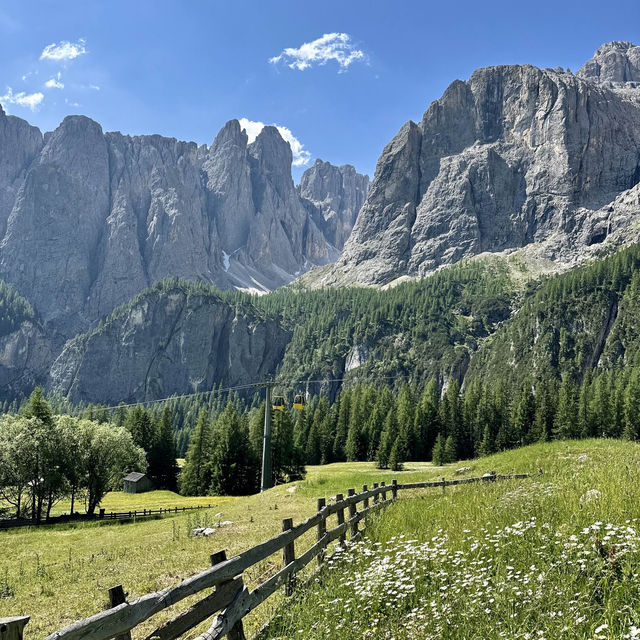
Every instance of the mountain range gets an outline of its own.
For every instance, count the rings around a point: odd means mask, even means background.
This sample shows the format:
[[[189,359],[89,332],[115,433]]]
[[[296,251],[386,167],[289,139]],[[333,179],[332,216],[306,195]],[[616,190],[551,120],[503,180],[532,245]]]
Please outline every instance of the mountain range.
[[[39,382],[75,401],[134,401],[205,389],[220,383],[239,384],[284,371],[301,379],[414,369],[414,375],[464,378],[473,354],[489,339],[508,331],[539,274],[563,272],[640,240],[640,47],[624,41],[604,44],[575,74],[567,69],[516,65],[481,68],[466,81],[457,80],[429,107],[419,123],[407,122],[382,152],[371,184],[351,166],[336,167],[318,160],[295,186],[291,177],[291,150],[274,127],[265,127],[252,143],[235,119],[226,124],[209,147],[156,136],[132,137],[103,132],[98,124],[82,116],[69,117],[53,132],[44,135],[24,121],[0,112],[0,278],[13,287],[5,296],[7,310],[21,310],[0,337],[0,388],[8,399]],[[425,283],[386,292],[344,288],[350,285],[382,287],[425,278]],[[472,261],[481,266],[460,269],[428,285],[433,274]],[[286,289],[257,298],[234,292],[265,293],[286,284]],[[437,305],[419,298],[446,292]],[[388,310],[391,304],[407,307],[396,316]],[[363,326],[365,316],[375,327]]]

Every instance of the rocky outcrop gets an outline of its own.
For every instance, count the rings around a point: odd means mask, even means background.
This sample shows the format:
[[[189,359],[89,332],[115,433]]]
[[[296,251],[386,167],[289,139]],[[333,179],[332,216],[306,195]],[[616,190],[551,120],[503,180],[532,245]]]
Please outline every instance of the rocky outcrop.
[[[253,382],[273,373],[281,360],[291,335],[274,320],[264,318],[250,305],[232,305],[213,292],[190,290],[189,286],[182,284],[167,286],[160,284],[145,292],[130,304],[120,308],[96,330],[69,341],[51,368],[47,386],[75,402],[100,402],[108,404],[156,399],[172,395],[211,389],[218,384],[227,386]],[[104,384],[106,375],[110,384]]]
[[[603,45],[595,52],[594,56],[579,69],[577,75],[586,79],[593,80],[613,88],[623,88],[640,82],[640,47],[628,42],[615,41]]]
[[[498,252],[554,240],[551,260],[579,260],[582,247],[571,244],[577,237],[588,236],[591,243],[603,241],[608,233],[586,231],[601,225],[602,209],[640,181],[640,103],[624,91],[613,90],[602,85],[600,78],[632,78],[637,47],[626,47],[624,70],[609,62],[610,53],[596,53],[594,65],[583,67],[580,77],[561,70],[539,69],[528,65],[490,67],[476,71],[467,82],[456,81],[428,109],[419,125],[409,121],[382,152],[368,196],[339,260],[313,281],[317,284],[385,284],[403,276],[423,277],[440,267],[486,251]],[[617,219],[628,228],[640,216],[640,208],[635,207],[627,220]],[[609,46],[617,51],[619,42]]]
[[[14,331],[0,336],[0,399],[11,399],[17,396],[29,394],[35,386],[46,382],[47,372],[55,353],[51,339],[36,321],[25,320]]]
[[[358,214],[366,198],[369,181],[369,176],[358,174],[352,165],[335,166],[317,159],[312,167],[305,171],[298,186],[298,191],[317,225],[323,230],[323,234],[336,249],[341,250],[350,234]]]
[[[275,127],[265,127],[251,144],[236,119],[226,124],[209,148],[158,136],[125,136],[118,133],[104,133],[98,124],[84,116],[67,117],[54,132],[44,136],[24,121],[0,114],[0,276],[29,299],[48,328],[67,338],[87,330],[117,306],[164,277],[175,276],[212,283],[221,288],[239,288],[263,292],[287,283],[312,266],[325,264],[336,258],[333,230],[326,233],[323,218],[319,227],[298,193],[291,177],[292,152]],[[341,227],[342,234],[350,231],[346,222]]]

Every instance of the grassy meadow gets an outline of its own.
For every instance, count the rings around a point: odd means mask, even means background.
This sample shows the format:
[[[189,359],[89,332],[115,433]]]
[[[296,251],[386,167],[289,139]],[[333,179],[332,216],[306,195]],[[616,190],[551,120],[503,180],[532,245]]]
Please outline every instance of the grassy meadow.
[[[211,553],[225,548],[229,557],[280,532],[283,518],[292,517],[297,523],[315,512],[317,497],[330,497],[349,488],[384,480],[388,483],[396,476],[409,479],[430,478],[453,472],[424,463],[409,463],[406,470],[400,474],[377,470],[373,463],[346,463],[309,468],[305,481],[277,487],[259,495],[235,498],[210,496],[185,498],[170,492],[156,491],[142,494],[108,493],[101,505],[109,511],[211,503],[215,508],[126,523],[81,523],[0,532],[0,617],[30,614],[31,620],[26,629],[26,638],[40,638],[80,618],[88,616],[106,608],[108,588],[121,583],[132,598],[170,585],[207,567]],[[253,585],[264,580],[282,564],[279,553],[244,575]],[[247,622],[248,629],[257,628],[274,610],[278,598],[274,597]],[[208,539],[189,535],[195,526],[214,526],[221,521],[232,521],[232,525],[221,527]],[[171,610],[140,627],[138,635],[142,637],[162,621],[171,618]],[[302,544],[311,544],[315,533],[311,532]],[[60,503],[57,510],[64,511],[66,505]],[[186,608],[196,597],[178,608]]]
[[[332,564],[308,590],[279,610],[283,595],[274,596],[248,618],[244,627],[251,636],[267,619],[280,612],[266,636],[270,638],[506,638],[633,638],[633,625],[640,622],[640,591],[636,578],[640,571],[640,538],[635,534],[640,511],[640,445],[621,441],[591,440],[542,444],[440,468],[427,463],[408,463],[403,472],[378,471],[372,463],[348,463],[309,468],[305,481],[277,487],[261,495],[236,498],[201,497],[217,505],[214,509],[128,524],[79,523],[73,526],[0,532],[0,616],[31,614],[26,638],[39,638],[81,617],[85,617],[105,607],[108,587],[121,583],[131,598],[173,584],[207,566],[210,553],[224,548],[230,556],[280,532],[282,518],[293,517],[296,523],[315,512],[315,499],[396,477],[402,482],[453,476],[457,467],[470,466],[469,476],[487,472],[536,472],[540,466],[546,473],[526,480],[454,487],[402,492],[400,501],[372,519],[364,541]],[[282,565],[279,553],[244,574],[249,585],[261,583]],[[152,619],[134,632],[134,638],[143,638],[156,626],[196,600],[198,596]],[[197,525],[214,525],[220,521],[232,521],[208,538],[193,538],[190,530]],[[105,508],[124,508],[125,494],[110,494],[105,500]],[[315,534],[311,532],[298,545],[299,551],[311,544]],[[153,492],[130,498],[155,502]]]
[[[458,487],[443,494],[418,490],[392,506],[368,528],[368,537],[335,560],[310,590],[281,611],[265,638],[418,639],[593,639],[640,638],[640,445],[623,441],[593,440],[542,444],[498,454],[471,464],[500,472],[544,469],[545,474],[528,479]]]

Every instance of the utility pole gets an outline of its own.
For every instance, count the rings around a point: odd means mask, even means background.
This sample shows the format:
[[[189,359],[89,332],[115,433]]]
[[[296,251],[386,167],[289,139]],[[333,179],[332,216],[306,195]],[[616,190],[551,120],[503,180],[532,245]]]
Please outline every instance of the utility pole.
[[[264,491],[272,487],[272,465],[271,442],[271,436],[272,390],[272,383],[266,383],[265,388],[265,418],[264,423],[263,448],[261,482],[261,491]]]

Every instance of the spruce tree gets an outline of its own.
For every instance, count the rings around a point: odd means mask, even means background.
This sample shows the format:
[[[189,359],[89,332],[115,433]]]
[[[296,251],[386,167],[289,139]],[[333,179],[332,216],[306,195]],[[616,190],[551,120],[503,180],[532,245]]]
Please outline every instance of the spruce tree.
[[[495,446],[489,424],[485,424],[483,436],[479,449],[479,455],[484,457],[495,453]]]
[[[156,488],[175,491],[177,487],[177,477],[178,473],[176,444],[173,429],[170,409],[165,408],[162,413],[158,428],[158,436],[152,449],[149,455],[149,472],[155,484]]]
[[[454,462],[458,460],[457,453],[458,447],[453,434],[448,436],[445,442],[444,449],[443,462],[448,463]]]
[[[432,462],[434,466],[440,466],[444,464],[445,460],[445,442],[443,437],[441,433],[437,435],[432,453]]]
[[[393,471],[397,471],[402,470],[404,461],[402,453],[405,446],[401,441],[401,436],[398,436],[395,440],[392,447],[390,452],[388,466]]]
[[[219,417],[213,430],[214,442],[211,460],[211,491],[218,495],[246,495],[257,492],[260,466],[251,454],[247,421],[241,419],[237,412],[233,402],[229,401],[226,408]]]
[[[211,468],[211,459],[213,451],[212,428],[211,420],[206,409],[201,408],[195,428],[191,437],[185,460],[184,466],[179,477],[180,492],[184,495],[206,495],[212,485]]]
[[[624,413],[624,420],[625,424],[624,431],[624,437],[629,440],[637,441],[640,440],[640,368],[634,368],[629,379],[625,394]]]
[[[554,436],[561,439],[575,438],[579,436],[578,427],[578,413],[577,398],[575,384],[569,374],[564,374],[558,395],[558,404],[554,424]]]
[[[22,411],[22,415],[27,418],[38,418],[46,427],[53,427],[54,423],[53,413],[50,406],[44,397],[44,395],[42,387],[38,386],[32,392],[26,405]]]

